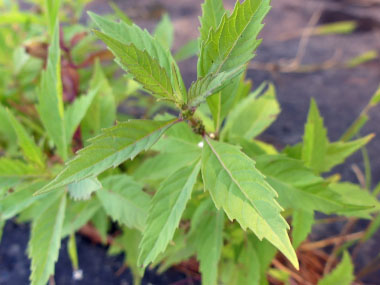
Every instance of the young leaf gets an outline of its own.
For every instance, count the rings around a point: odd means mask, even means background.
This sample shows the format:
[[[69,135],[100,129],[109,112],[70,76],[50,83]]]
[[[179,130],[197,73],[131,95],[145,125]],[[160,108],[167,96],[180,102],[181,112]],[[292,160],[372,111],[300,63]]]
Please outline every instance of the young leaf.
[[[256,38],[263,26],[261,22],[270,8],[270,0],[247,0],[242,4],[237,0],[234,10],[230,16],[224,15],[219,26],[215,29],[211,29],[207,39],[201,46],[201,51],[198,63],[198,77],[202,77],[210,73],[217,73],[230,70],[247,63],[253,58],[253,53],[260,43]]]
[[[76,182],[75,182],[68,185],[68,192],[71,198],[75,200],[86,200],[90,199],[92,193],[98,190],[102,187],[101,183],[99,182],[97,178],[89,178]]]
[[[99,61],[96,61],[94,69],[94,73],[91,79],[90,84],[90,90],[96,90],[97,92],[93,101],[90,107],[91,112],[87,112],[81,124],[81,132],[84,141],[100,133],[102,129],[110,127],[115,123],[116,119],[116,106],[115,97],[112,89],[103,71]]]
[[[151,201],[149,214],[147,220],[147,224],[140,246],[139,264],[145,267],[156,259],[159,254],[165,250],[168,244],[172,239],[175,231],[178,226],[186,205],[190,197],[200,169],[200,162],[195,167],[194,165],[182,168],[163,181],[158,190]]]
[[[202,5],[202,17],[200,18],[200,22],[201,26],[200,29],[200,38],[201,42],[202,42],[206,41],[209,35],[211,29],[216,30],[220,23],[222,18],[225,13],[225,10],[223,6],[223,1],[221,0],[205,0],[205,1]]]
[[[269,84],[267,90],[256,100],[256,96],[261,93],[265,85],[260,86],[254,93],[240,102],[231,112],[228,118],[226,126],[223,132],[228,132],[229,137],[237,136],[238,137],[243,137],[247,139],[252,139],[261,133],[271,125],[276,119],[280,111],[280,107],[276,97],[276,93],[273,85]]]
[[[155,30],[154,35],[155,39],[164,47],[169,50],[172,48],[174,36],[174,28],[168,14],[164,14],[161,20],[157,26]]]
[[[221,252],[223,244],[223,238],[224,216],[223,212],[216,209],[210,199],[203,202],[197,209],[191,221],[191,228],[190,237],[196,249],[197,257],[200,263],[200,271],[202,275],[202,283],[213,285],[217,284],[218,276],[218,266],[221,255]]]
[[[67,142],[64,121],[64,111],[62,95],[61,68],[60,60],[61,60],[59,41],[59,26],[57,22],[52,39],[49,49],[46,69],[42,74],[40,86],[38,90],[38,100],[37,109],[40,117],[49,137],[52,139],[57,147],[59,155],[61,155],[65,161],[67,157]]]
[[[318,172],[320,172],[324,168],[325,164],[325,158],[327,147],[329,142],[327,136],[327,131],[324,126],[323,119],[320,114],[318,108],[313,98],[311,102],[309,113],[307,121],[305,128],[305,132],[303,140],[302,156],[302,160],[304,161],[306,166]]]
[[[347,158],[361,148],[370,142],[373,138],[375,134],[371,134],[367,136],[353,141],[348,142],[344,142],[340,141],[328,144],[326,151],[324,166],[320,169],[324,172],[331,170],[334,166],[338,165],[344,162],[346,158]]]
[[[58,15],[61,2],[61,0],[45,0],[47,12],[46,14],[48,23],[48,27],[51,35],[52,34],[54,33],[55,26],[57,25],[58,21]]]
[[[345,215],[346,216],[359,217],[365,219],[372,219],[371,213],[376,212],[380,210],[380,202],[367,191],[361,188],[357,185],[350,183],[347,182],[343,183],[333,183],[329,185],[331,192],[338,194],[342,203],[353,204],[364,207],[364,209],[358,209],[355,211],[345,212],[341,211],[337,211],[337,214]]]
[[[29,135],[23,126],[18,121],[10,110],[8,110],[8,118],[12,125],[17,135],[17,137],[18,143],[24,154],[25,158],[32,162],[37,164],[40,168],[44,166],[44,158],[41,149],[36,145],[34,141]]]
[[[10,158],[1,157],[0,160],[0,185],[5,184],[12,183],[16,183],[23,180],[30,178],[37,177],[39,173],[30,165],[28,165],[21,161],[9,159]]]
[[[66,193],[62,192],[61,197],[35,219],[32,226],[31,236],[28,249],[28,254],[31,259],[31,274],[30,279],[32,285],[44,285],[48,282],[50,275],[54,275],[54,265],[58,258],[61,238],[61,234],[64,218],[66,203]]]
[[[218,131],[227,115],[233,107],[241,98],[245,97],[245,90],[240,87],[245,87],[245,83],[243,79],[244,77],[244,73],[240,76],[235,78],[231,81],[229,85],[225,86],[221,91],[207,98],[207,103],[213,118],[215,130]]]
[[[169,51],[163,47],[145,30],[140,29],[137,25],[128,25],[124,23],[118,23],[110,21],[93,13],[89,13],[91,18],[102,32],[111,38],[116,39],[126,45],[132,44],[141,51],[145,51],[151,57],[158,61],[160,66],[162,67],[169,76],[171,84],[174,87],[179,86],[179,90],[176,90],[177,96],[182,96],[183,101],[186,101],[186,96],[187,92],[178,67],[175,61]]]
[[[165,99],[173,101],[176,101],[174,91],[167,73],[164,68],[162,68],[157,60],[153,58],[145,51],[141,51],[133,44],[126,45],[121,42],[110,37],[105,34],[98,31],[94,31],[98,38],[104,41],[117,58],[118,63],[135,77],[135,80],[142,84],[146,90],[152,93],[152,95],[160,99]]]
[[[256,156],[256,166],[267,178],[268,183],[277,190],[279,204],[286,209],[302,210],[307,211],[317,210],[326,213],[332,213],[338,211],[350,211],[368,209],[356,203],[345,203],[342,199],[341,195],[332,191],[327,187],[322,179],[314,174],[311,170],[305,167],[302,162],[282,155],[276,156],[270,155]]]
[[[292,229],[292,238],[294,248],[297,249],[301,243],[305,240],[310,233],[312,229],[312,225],[314,224],[314,213],[315,212],[311,211],[298,210],[293,212]]]
[[[112,219],[121,223],[131,228],[135,228],[141,231],[145,228],[145,223],[148,211],[150,196],[144,192],[143,193],[142,185],[136,182],[130,177],[126,175],[113,175],[102,180],[103,189],[97,191],[97,195],[106,212]]]
[[[70,145],[74,134],[80,123],[85,116],[93,100],[96,95],[98,90],[91,90],[91,88],[89,92],[86,96],[81,96],[74,101],[71,105],[67,107],[64,118],[65,124],[67,143],[67,145]]]
[[[85,148],[79,151],[77,156],[71,160],[58,176],[47,185],[40,190],[37,194],[47,192],[59,187],[91,177],[96,176],[109,168],[117,166],[126,160],[133,158],[142,151],[150,148],[168,128],[174,124],[177,120],[163,121],[137,120],[131,120],[126,122],[120,123],[116,126],[105,130],[98,136],[91,140],[91,144]]]
[[[343,285],[350,285],[355,279],[355,277],[353,273],[354,271],[354,267],[350,258],[350,255],[346,252],[344,252],[342,261],[338,264],[338,266],[329,274],[322,278],[324,279],[319,280],[318,285],[334,285],[338,284]]]
[[[249,228],[257,235],[259,239],[265,238],[278,248],[292,263],[295,267],[299,267],[296,255],[287,234],[288,225],[280,213],[282,209],[275,199],[277,195],[276,191],[265,181],[264,177],[255,167],[255,162],[240,151],[239,148],[225,143],[213,141],[206,137],[202,157],[202,175],[206,190],[210,191],[213,201],[218,209],[222,207],[231,220],[236,219],[243,229]]]
[[[223,89],[226,85],[230,84],[231,80],[240,75],[244,72],[246,66],[242,66],[227,72],[223,72],[216,74],[210,74],[193,82],[189,90],[188,96],[188,100],[190,107],[196,107],[200,104],[204,102],[208,97],[218,92]]]

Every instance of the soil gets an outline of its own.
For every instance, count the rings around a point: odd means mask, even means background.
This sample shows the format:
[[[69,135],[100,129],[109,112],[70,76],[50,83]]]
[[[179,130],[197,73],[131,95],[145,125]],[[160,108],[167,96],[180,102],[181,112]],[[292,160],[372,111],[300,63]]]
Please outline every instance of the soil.
[[[256,86],[266,80],[272,81],[276,87],[279,100],[283,111],[275,124],[266,131],[262,138],[281,146],[301,141],[310,98],[315,98],[319,106],[332,141],[337,140],[360,113],[380,83],[380,60],[378,59],[352,69],[333,69],[304,73],[289,73],[269,71],[260,69],[250,70],[248,76]],[[305,27],[316,10],[323,8],[319,23],[327,23],[339,20],[354,20],[359,24],[354,33],[347,35],[333,35],[321,37],[312,37],[305,51],[304,64],[319,64],[331,58],[338,49],[342,55],[341,61],[351,58],[369,50],[377,50],[380,54],[380,4],[367,0],[354,1],[334,0],[282,0],[272,2],[273,7],[265,21],[265,26],[260,36],[264,39],[254,60],[259,63],[277,62],[291,59],[296,56],[299,44],[299,36],[285,41],[279,39]],[[165,10],[169,13],[175,25],[175,51],[189,40],[197,37],[198,17],[201,13],[200,6],[203,0],[183,0],[179,1],[165,0],[154,1],[150,0],[120,0],[116,2],[140,25],[151,31]],[[84,238],[77,235],[79,262],[85,278],[81,281],[73,281],[71,267],[66,251],[66,241],[63,241],[61,252],[56,268],[56,284],[132,284],[131,276],[128,270],[119,276],[115,274],[122,265],[123,257],[108,257],[104,247],[94,245]],[[28,284],[29,264],[25,251],[29,233],[29,225],[18,225],[9,221],[5,227],[3,239],[0,245],[0,284]],[[172,270],[160,276],[148,271],[144,279],[144,284],[197,284],[186,280],[186,276]],[[380,252],[380,231],[372,239],[363,246],[355,262],[358,270]],[[368,146],[372,167],[373,186],[380,182],[380,134]],[[348,160],[344,165],[336,169],[344,180],[358,182],[351,168],[354,163],[363,170],[362,158],[359,152]],[[342,224],[338,223],[327,226],[315,226],[311,238],[318,239],[339,233]],[[370,112],[370,121],[363,130],[361,134],[380,133],[380,106]],[[196,78],[196,59],[192,58],[180,64],[187,86]],[[97,0],[88,5],[87,9],[100,13],[111,12],[106,0]],[[363,280],[368,284],[380,284],[380,272],[376,272]],[[234,1],[224,0],[225,6],[232,9]],[[368,223],[364,221],[357,226],[361,228]]]

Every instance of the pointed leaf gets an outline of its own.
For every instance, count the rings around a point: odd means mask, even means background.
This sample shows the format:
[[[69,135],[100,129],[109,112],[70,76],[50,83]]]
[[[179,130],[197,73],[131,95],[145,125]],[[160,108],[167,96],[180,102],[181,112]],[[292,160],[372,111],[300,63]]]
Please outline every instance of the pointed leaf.
[[[38,177],[39,173],[39,172],[35,170],[35,168],[30,165],[28,165],[23,162],[19,160],[13,160],[5,157],[1,157],[3,158],[0,158],[0,185],[10,183],[16,183],[18,182],[29,178]]]
[[[44,165],[44,158],[41,149],[36,145],[34,141],[29,135],[23,126],[16,118],[10,110],[8,110],[8,118],[12,125],[17,135],[17,139],[18,143],[24,154],[25,158],[34,163],[36,163],[39,167],[43,167]]]
[[[134,76],[135,80],[141,83],[146,90],[152,93],[152,95],[158,98],[163,98],[168,100],[175,101],[174,91],[167,73],[160,65],[158,61],[150,56],[146,51],[141,51],[132,44],[126,45],[98,31],[94,31],[98,38],[105,42],[106,44],[115,55],[120,65]]]
[[[97,93],[97,90],[90,90],[90,91],[87,95],[76,98],[72,104],[67,107],[65,114],[65,126],[66,132],[67,144],[70,145],[74,134],[80,123],[85,116],[93,100]]]
[[[200,162],[195,167],[194,165],[182,168],[166,179],[163,182],[151,201],[147,223],[140,246],[139,264],[143,265],[145,267],[156,259],[159,254],[164,251],[173,237],[175,231],[178,226],[186,205],[190,197],[200,169]]]
[[[169,50],[172,48],[174,36],[174,28],[172,23],[168,14],[164,14],[161,20],[158,24],[155,30],[154,35],[154,36],[162,46]]]
[[[136,120],[131,120],[126,122],[120,123],[116,126],[105,130],[98,136],[91,140],[91,144],[87,147],[79,151],[77,156],[71,160],[59,175],[52,181],[37,193],[40,194],[68,184],[76,181],[77,182],[83,179],[96,176],[109,168],[117,166],[128,159],[132,159],[141,152],[150,148],[168,128],[176,122],[176,120],[164,121]]]
[[[65,161],[67,157],[67,144],[66,133],[64,123],[64,111],[62,95],[61,69],[61,65],[60,61],[61,59],[59,41],[59,26],[57,22],[54,32],[48,54],[47,64],[47,68],[42,74],[40,86],[38,90],[38,101],[37,109],[42,122],[49,136],[54,142],[57,147],[59,155],[61,155]]]
[[[189,105],[192,107],[196,107],[200,104],[204,102],[208,97],[218,92],[223,89],[226,85],[230,84],[231,80],[240,75],[244,72],[245,66],[239,67],[230,71],[226,72],[222,72],[217,74],[210,74],[205,77],[201,78],[194,82],[192,84],[189,90],[188,97]]]
[[[141,231],[145,228],[145,223],[148,212],[150,198],[148,194],[144,192],[142,185],[136,182],[130,177],[126,175],[114,175],[106,178],[101,181],[103,188],[96,193],[107,214],[115,221],[117,221],[131,228],[135,228]]]
[[[234,10],[230,16],[224,15],[217,29],[212,29],[206,41],[202,44],[200,56],[198,62],[198,76],[202,77],[209,73],[217,73],[230,70],[247,63],[253,58],[253,53],[260,43],[257,37],[263,26],[262,21],[264,17],[270,9],[270,0],[247,0],[242,4],[237,0]]]
[[[328,144],[326,151],[325,161],[324,166],[320,169],[324,172],[331,170],[335,166],[343,163],[345,160],[347,158],[367,144],[374,138],[374,133],[367,136],[353,141],[345,142],[340,141]]]
[[[280,107],[276,97],[276,93],[273,85],[269,83],[267,90],[257,100],[257,96],[264,89],[265,85],[260,86],[255,92],[240,102],[231,112],[228,118],[224,132],[228,132],[229,137],[243,137],[247,139],[251,139],[259,135],[275,121],[280,112]]]
[[[201,23],[200,32],[200,39],[202,42],[207,40],[208,37],[211,29],[216,30],[216,29],[219,25],[224,14],[225,14],[225,10],[223,6],[223,1],[221,0],[205,0],[205,1],[202,5],[202,16],[200,19],[200,25]]]
[[[305,128],[305,132],[303,140],[302,156],[302,160],[304,161],[306,166],[318,172],[320,172],[324,168],[326,151],[329,142],[327,136],[327,131],[324,126],[323,119],[320,114],[317,106],[315,101],[312,98],[307,121]]]
[[[48,282],[50,275],[54,275],[54,265],[58,258],[61,241],[61,234],[64,218],[66,203],[66,193],[62,193],[60,198],[56,200],[53,204],[38,216],[34,221],[32,226],[31,237],[29,243],[28,254],[31,259],[31,274],[30,279],[32,285],[44,285]]]
[[[236,219],[244,230],[247,228],[251,229],[259,239],[265,238],[278,248],[292,263],[295,267],[299,267],[296,255],[287,234],[288,225],[280,213],[282,209],[275,199],[277,195],[276,191],[265,181],[264,177],[255,167],[255,163],[236,147],[228,144],[214,141],[206,137],[202,157],[202,175],[206,190],[210,191],[213,200],[217,208],[223,208],[227,215],[231,220]]]
[[[115,97],[112,88],[109,83],[103,71],[99,61],[98,60],[95,64],[94,72],[90,82],[90,92],[96,89],[96,94],[91,105],[89,109],[91,111],[86,114],[81,124],[81,133],[84,141],[86,141],[90,138],[100,133],[102,129],[111,127],[115,123],[116,119],[116,106]]]
[[[351,260],[350,255],[346,252],[344,252],[342,261],[338,264],[338,266],[329,274],[322,278],[324,279],[319,280],[318,285],[337,285],[335,284],[344,285],[350,285],[355,280],[354,271],[354,267]]]
[[[93,13],[89,13],[91,18],[102,32],[108,36],[121,42],[126,45],[132,44],[141,51],[145,51],[151,57],[158,61],[160,66],[163,68],[170,78],[171,86],[179,86],[179,90],[176,89],[177,97],[182,96],[182,98],[185,102],[187,92],[178,67],[170,52],[162,46],[145,30],[140,29],[137,25],[129,25],[122,22],[119,23],[110,21]]]

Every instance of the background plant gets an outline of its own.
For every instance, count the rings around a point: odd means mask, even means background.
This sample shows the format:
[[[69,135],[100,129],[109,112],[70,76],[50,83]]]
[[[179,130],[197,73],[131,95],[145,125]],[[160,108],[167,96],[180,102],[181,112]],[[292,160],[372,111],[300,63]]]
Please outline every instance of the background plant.
[[[37,41],[28,45],[30,54],[23,54],[37,65],[27,73],[30,79],[16,91],[2,98],[4,105],[14,109],[1,107],[5,155],[0,159],[2,199],[0,205],[2,222],[17,215],[19,220],[33,222],[28,252],[31,259],[31,284],[45,284],[53,273],[62,237],[70,236],[69,247],[74,268],[78,267],[75,250],[75,232],[91,221],[106,243],[110,218],[118,223],[122,231],[110,248],[111,253],[126,252],[126,258],[138,284],[145,267],[159,265],[159,272],[196,255],[204,284],[266,284],[267,274],[285,280],[289,277],[286,271],[281,272],[268,268],[279,250],[295,268],[299,266],[295,250],[307,236],[314,222],[314,211],[370,219],[380,206],[375,197],[354,184],[340,182],[338,176],[321,177],[369,142],[373,135],[351,140],[359,133],[369,109],[380,101],[380,94],[376,93],[362,115],[339,141],[330,143],[316,104],[312,100],[302,142],[280,151],[256,138],[273,123],[280,110],[273,85],[264,83],[251,93],[251,83],[245,80],[245,69],[260,41],[256,38],[262,27],[262,21],[270,6],[267,0],[238,2],[231,14],[224,10],[222,2],[217,0],[204,3],[198,46],[198,79],[186,90],[175,58],[170,54],[170,20],[165,16],[153,36],[132,23],[125,15],[119,23],[91,13],[96,29],[93,33],[106,44],[128,75],[114,80],[115,65],[101,65],[99,60],[109,58],[110,54],[97,44],[93,35],[87,34],[88,28],[72,25],[61,29],[58,22],[59,2],[46,1],[46,20],[42,15],[37,21],[49,24],[50,46]],[[147,108],[144,119],[126,120],[115,111],[118,103],[142,89],[154,96],[139,95],[140,103]],[[346,275],[345,285],[354,280],[349,254],[345,253],[341,265],[320,283],[328,284]],[[27,97],[24,91],[37,80],[40,86]],[[14,83],[16,76],[4,82],[4,90]],[[67,47],[64,40],[66,34],[74,34]],[[67,77],[70,82],[81,82],[68,91]],[[288,220],[292,226],[292,243],[288,235]],[[158,99],[158,104],[151,108],[152,98]],[[89,57],[87,46],[95,46]],[[171,114],[156,111],[172,109]],[[378,226],[374,223],[367,236]],[[7,62],[11,67],[19,66],[13,62]],[[113,126],[118,116],[121,122]],[[42,60],[31,58],[38,54]]]

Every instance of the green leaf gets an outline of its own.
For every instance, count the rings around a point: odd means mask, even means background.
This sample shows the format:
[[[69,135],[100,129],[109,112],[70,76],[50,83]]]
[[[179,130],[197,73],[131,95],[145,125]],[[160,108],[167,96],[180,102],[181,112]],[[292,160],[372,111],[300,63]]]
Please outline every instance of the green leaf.
[[[140,29],[137,25],[128,25],[122,22],[118,23],[109,21],[104,18],[90,12],[89,14],[91,18],[102,32],[111,38],[116,39],[123,44],[128,45],[132,44],[141,51],[145,51],[151,57],[158,61],[160,66],[162,67],[170,78],[171,86],[178,87],[179,90],[176,89],[177,96],[181,95],[183,100],[186,101],[186,96],[187,92],[178,67],[169,50],[166,49],[149,34],[148,31]]]
[[[245,74],[243,74],[239,77],[237,77],[228,85],[219,92],[207,98],[207,103],[213,118],[215,130],[218,131],[224,120],[234,106],[238,102],[243,98],[249,93],[251,88],[251,84],[244,81]]]
[[[230,16],[224,15],[219,26],[215,29],[211,29],[206,41],[202,43],[200,56],[198,62],[198,76],[202,77],[210,73],[217,73],[230,70],[247,63],[253,58],[253,53],[260,43],[257,37],[263,26],[261,22],[270,8],[270,0],[247,0],[242,4],[237,0],[234,10]]]
[[[87,223],[95,214],[100,208],[100,203],[96,199],[92,199],[88,201],[81,201],[77,202],[77,201],[68,200],[62,231],[60,236],[63,238],[73,233],[74,233]]]
[[[266,182],[264,177],[255,167],[255,162],[240,151],[239,148],[225,143],[213,141],[206,137],[202,157],[202,174],[205,187],[210,193],[215,204],[218,209],[222,207],[231,220],[236,219],[244,230],[247,228],[251,229],[259,239],[265,238],[278,248],[292,263],[295,267],[299,267],[296,255],[287,234],[288,225],[280,213],[282,209],[275,199],[277,195],[276,191]]]
[[[242,66],[227,72],[223,72],[216,74],[210,74],[204,77],[198,79],[197,81],[193,82],[189,90],[188,99],[190,107],[196,107],[200,104],[204,102],[208,97],[222,90],[225,86],[230,84],[231,80],[232,80],[243,73],[245,69],[245,66]]]
[[[37,93],[38,99],[37,109],[40,117],[49,137],[52,139],[57,147],[59,155],[61,155],[65,161],[67,157],[67,142],[64,121],[64,111],[62,95],[61,68],[61,64],[60,62],[61,58],[59,42],[59,25],[57,24],[55,28],[48,54],[47,65],[46,69],[42,74],[40,85]]]
[[[34,141],[29,135],[23,126],[18,121],[10,110],[8,110],[8,118],[12,125],[17,135],[17,137],[18,143],[24,154],[25,158],[34,163],[35,163],[40,167],[44,167],[44,157],[40,148],[36,145]]]
[[[92,193],[102,188],[102,186],[100,182],[99,182],[97,178],[89,178],[76,182],[75,182],[68,185],[68,192],[71,198],[75,200],[86,200],[90,199]]]
[[[39,172],[35,170],[35,168],[19,160],[14,160],[4,157],[0,157],[0,185],[4,184],[13,183],[17,183],[23,180],[30,178],[39,177]]]
[[[0,123],[1,121],[0,128],[1,141],[2,143],[4,138],[9,146],[16,145],[17,141],[17,135],[13,127],[11,122],[10,122],[7,110],[0,103]]]
[[[198,53],[199,50],[198,41],[196,38],[195,40],[191,40],[183,46],[175,53],[174,57],[177,62],[180,62],[190,58],[194,56]]]
[[[77,156],[71,160],[58,176],[52,181],[38,192],[38,194],[50,191],[59,187],[91,177],[94,177],[111,167],[115,167],[127,160],[133,158],[142,151],[150,148],[168,128],[176,122],[176,120],[164,121],[136,120],[131,120],[126,122],[120,123],[114,127],[103,130],[103,133],[91,140],[91,144],[85,148],[79,151]]]
[[[155,39],[164,47],[169,50],[172,48],[174,37],[174,28],[172,23],[168,14],[164,14],[161,20],[158,24],[155,30],[154,35]]]
[[[338,211],[337,210],[337,214],[339,214],[351,217],[358,217],[371,220],[372,218],[371,213],[375,212],[380,211],[380,202],[367,191],[359,187],[358,185],[346,182],[347,183],[334,183],[329,185],[331,191],[339,195],[342,203],[350,204],[354,204],[359,206],[363,206],[364,209],[359,209],[355,211],[346,212]]]
[[[236,263],[234,264],[233,269],[231,273],[230,279],[228,284],[233,285],[248,284],[253,285],[257,285],[261,284],[260,281],[260,267],[261,263],[258,254],[256,250],[253,246],[251,242],[246,242],[243,248],[242,247]]]
[[[320,114],[318,108],[313,98],[311,102],[309,113],[307,121],[305,128],[305,132],[303,140],[302,156],[302,160],[304,161],[306,166],[316,171],[317,172],[321,172],[325,165],[325,157],[329,141],[327,137],[327,131],[324,126],[323,119]]]
[[[31,259],[31,274],[30,279],[32,285],[45,285],[48,281],[50,276],[54,274],[54,265],[58,258],[61,238],[61,234],[64,218],[66,203],[66,193],[61,193],[61,197],[35,219],[32,225],[31,236],[28,249],[28,254]]]
[[[124,69],[132,74],[137,82],[141,83],[144,88],[154,96],[160,99],[164,99],[174,101],[181,99],[176,97],[174,91],[167,73],[164,68],[161,67],[158,61],[149,55],[146,51],[142,51],[132,44],[127,45],[106,35],[98,31],[94,31],[97,37],[101,39],[110,49],[116,57],[118,62]]]
[[[164,251],[173,237],[175,231],[178,226],[186,205],[190,197],[200,169],[200,164],[198,163],[195,167],[194,165],[182,168],[163,181],[150,203],[150,208],[146,228],[143,233],[143,237],[140,246],[139,264],[145,267],[156,259],[159,254]]]
[[[124,11],[119,8],[116,3],[115,3],[111,1],[108,4],[112,9],[117,17],[124,22],[129,25],[132,25],[133,23],[133,22]]]
[[[66,132],[67,145],[70,145],[74,134],[76,130],[85,116],[92,102],[98,91],[99,90],[90,90],[87,95],[76,98],[74,102],[68,106],[66,110],[64,119]]]
[[[224,132],[228,132],[229,137],[235,136],[239,137],[243,137],[247,139],[252,139],[261,133],[271,125],[276,119],[280,111],[280,107],[276,97],[276,93],[273,85],[269,84],[267,90],[257,100],[256,97],[262,91],[265,85],[260,86],[254,93],[240,102],[231,112],[228,118]]]
[[[367,144],[374,138],[374,133],[367,136],[353,141],[348,142],[344,142],[340,141],[328,144],[326,151],[326,154],[324,164],[320,169],[324,172],[330,171],[333,167],[342,163],[350,156],[361,148]]]
[[[337,285],[335,284],[344,285],[350,285],[355,279],[355,277],[353,273],[354,271],[354,267],[350,258],[350,255],[346,252],[344,252],[342,261],[339,264],[330,274],[326,275],[323,279],[319,280],[318,285]]]
[[[223,6],[223,1],[221,0],[205,0],[205,1],[202,5],[202,17],[200,18],[200,22],[201,26],[199,30],[200,30],[200,39],[202,42],[206,41],[209,35],[211,29],[216,30],[220,23],[222,18],[225,13],[225,10]]]
[[[58,24],[58,17],[61,0],[47,0],[45,1],[46,5],[46,9],[47,11],[46,15],[48,24],[49,31],[51,35],[54,33],[55,28]]]
[[[310,211],[298,210],[293,212],[292,223],[292,239],[294,248],[297,249],[302,242],[306,239],[311,232],[313,224],[314,224],[314,215],[313,211]]]
[[[145,228],[145,223],[148,213],[150,197],[147,193],[143,192],[143,186],[135,181],[130,177],[126,175],[113,175],[101,180],[104,189],[97,191],[97,195],[104,209],[111,218],[131,228],[135,228],[141,231]]]
[[[133,174],[139,181],[150,182],[156,182],[165,179],[179,169],[183,167],[192,165],[201,157],[201,149],[197,144],[203,140],[199,135],[195,135],[186,122],[182,122],[175,125],[167,131],[163,137],[152,147],[152,150],[159,151],[160,153],[143,161]]]
[[[301,161],[295,160],[282,155],[277,156],[269,155],[256,157],[257,168],[267,177],[268,183],[276,190],[279,196],[278,200],[281,206],[287,209],[310,211],[315,210],[329,214],[339,211],[346,212],[367,209],[359,204],[355,203],[345,203],[342,199],[341,195],[332,191],[327,186],[325,182],[319,177],[313,174],[311,170],[305,167]]]
[[[91,79],[89,88],[90,92],[95,89],[97,92],[90,107],[91,112],[87,112],[81,124],[81,132],[84,141],[100,133],[102,129],[110,127],[115,123],[116,119],[116,104],[114,95],[111,87],[103,71],[99,61],[96,61],[93,75]]]
[[[223,212],[216,209],[210,199],[207,199],[198,206],[191,221],[191,226],[190,239],[195,245],[197,257],[200,263],[200,271],[202,275],[202,284],[208,284],[213,285],[217,284],[218,276],[218,266],[223,245],[223,238],[224,216]]]
[[[13,192],[9,194],[0,200],[0,220],[6,220],[10,219],[22,211],[29,206],[41,197],[33,197],[33,193],[47,183],[39,181],[34,183],[19,186],[15,188]]]

